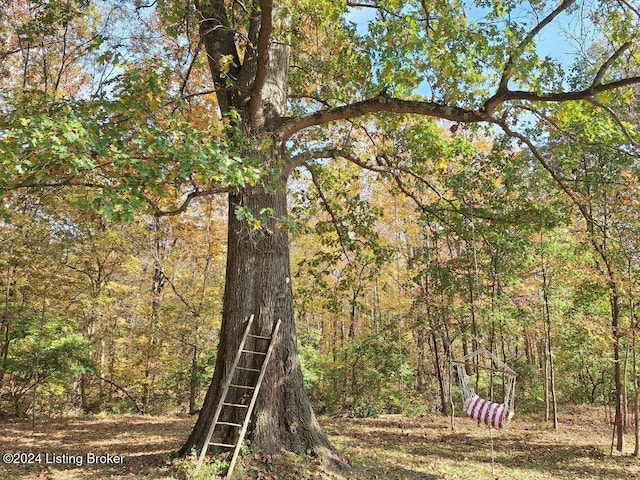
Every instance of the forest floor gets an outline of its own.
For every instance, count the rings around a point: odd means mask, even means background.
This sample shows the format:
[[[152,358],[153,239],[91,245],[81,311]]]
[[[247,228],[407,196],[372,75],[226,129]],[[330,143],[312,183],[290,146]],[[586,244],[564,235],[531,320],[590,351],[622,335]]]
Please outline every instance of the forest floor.
[[[241,459],[233,476],[238,480],[246,479],[281,480],[325,479],[388,480],[398,479],[415,480],[455,479],[467,480],[600,479],[622,480],[640,478],[640,461],[631,457],[629,450],[623,455],[609,456],[611,429],[604,421],[603,409],[570,407],[561,411],[559,433],[532,417],[516,416],[508,430],[491,431],[466,418],[456,418],[455,432],[450,431],[450,419],[436,416],[409,419],[399,416],[385,416],[369,419],[324,418],[321,423],[335,445],[352,467],[349,473],[331,473],[312,459],[289,456],[265,459],[246,457]],[[193,465],[193,460],[171,462],[171,456],[188,434],[195,419],[184,416],[96,416],[37,422],[35,428],[27,421],[0,421],[0,480],[87,480],[182,479]],[[492,463],[491,435],[493,439],[495,457]],[[202,469],[211,472],[217,468],[213,465]],[[629,434],[627,440],[631,450],[633,439]]]

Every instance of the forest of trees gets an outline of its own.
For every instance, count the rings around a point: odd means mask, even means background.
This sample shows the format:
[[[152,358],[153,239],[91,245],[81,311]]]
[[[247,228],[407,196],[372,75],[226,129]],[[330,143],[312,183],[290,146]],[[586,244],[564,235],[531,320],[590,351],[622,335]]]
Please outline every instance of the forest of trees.
[[[510,361],[521,375],[516,405],[524,411],[544,411],[548,323],[551,328],[559,402],[604,403],[613,387],[611,305],[604,261],[591,245],[591,233],[577,209],[528,155],[515,154],[484,159],[470,152],[468,159],[451,159],[436,168],[451,174],[420,194],[420,205],[397,194],[392,178],[378,178],[344,163],[339,169],[317,171],[313,178],[320,189],[295,188],[292,219],[299,226],[292,240],[296,313],[305,381],[318,412],[350,411],[357,416],[393,411],[448,410],[448,358],[471,350],[478,341]],[[220,316],[225,252],[225,213],[216,199],[195,202],[186,214],[163,219],[142,215],[118,222],[76,205],[76,194],[31,192],[5,196],[5,206],[12,209],[11,221],[2,228],[2,329],[3,415],[28,415],[36,405],[37,415],[57,415],[66,413],[196,411],[214,364]],[[593,158],[582,161],[581,184],[597,193],[587,208],[608,222],[607,242],[621,283],[622,355],[629,402],[632,406],[632,377],[639,261],[637,165],[603,165]],[[472,219],[463,213],[472,203],[483,208]],[[324,204],[328,190],[333,195],[330,204]]]
[[[557,403],[609,405],[618,426],[618,449],[638,414],[638,304],[640,296],[639,10],[626,0],[542,2],[332,2],[328,1],[156,2],[11,0],[0,15],[0,151],[0,415],[37,418],[72,414],[115,413],[209,412],[224,371],[224,358],[236,351],[238,326],[253,312],[264,331],[278,315],[286,325],[271,375],[289,379],[264,399],[295,398],[304,417],[306,401],[295,391],[300,373],[315,414],[448,413],[457,396],[449,361],[484,345],[519,373],[515,408],[557,421]],[[287,440],[290,419],[282,419],[281,435],[263,415],[255,429],[258,447],[306,451],[308,446],[328,445],[319,431],[307,439]],[[563,17],[580,19],[583,29],[563,19],[578,54],[555,57],[540,52],[539,32]],[[207,415],[202,415],[184,451],[201,443]]]

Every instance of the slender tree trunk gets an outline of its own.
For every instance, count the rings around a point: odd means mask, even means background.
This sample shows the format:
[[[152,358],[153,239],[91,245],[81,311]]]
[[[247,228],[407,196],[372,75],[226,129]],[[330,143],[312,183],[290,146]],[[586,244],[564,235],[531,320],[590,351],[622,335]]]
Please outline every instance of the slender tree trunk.
[[[198,362],[198,325],[196,325],[193,337],[194,338],[192,347],[192,359],[191,363],[189,397],[189,414],[194,415],[197,410],[196,399],[197,401],[198,383],[198,371],[199,367]],[[198,320],[197,316],[194,321]]]
[[[414,335],[416,340],[417,352],[416,381],[416,391],[421,394],[426,392],[427,382],[426,352],[427,349],[426,344],[427,343],[426,334],[423,327],[419,326],[414,331]]]
[[[463,352],[463,356],[467,356],[469,353],[469,349],[468,342],[467,338],[463,338],[462,342]],[[472,374],[472,366],[471,362],[467,361],[465,363],[465,370],[468,376]],[[466,331],[466,327],[463,327],[465,331]]]
[[[106,356],[105,351],[106,347],[106,343],[104,339],[100,339],[99,358],[99,363],[98,370],[100,374],[98,386],[99,386],[99,407],[100,411],[104,411],[106,404],[106,398],[105,383],[107,383],[103,381],[104,370],[105,372]]]
[[[551,322],[548,307],[548,301],[547,299],[545,310],[546,310],[547,324],[546,332],[547,340],[547,353],[549,369],[549,386],[551,398],[551,403],[553,418],[553,426],[554,430],[558,430],[558,419],[557,398],[555,384],[555,366],[553,356],[551,329]]]
[[[555,371],[553,358],[552,339],[552,330],[550,310],[549,291],[549,284],[547,270],[547,266],[545,262],[543,238],[541,234],[540,242],[543,286],[542,290],[543,296],[543,302],[545,326],[545,338],[546,350],[545,354],[546,358],[545,367],[545,395],[546,413],[545,420],[549,422],[549,395],[550,393],[551,407],[553,418],[553,426],[554,430],[558,430],[558,421],[557,402],[555,386]]]
[[[334,363],[337,363],[338,359],[338,347],[337,328],[335,322],[334,322],[331,327],[331,336],[332,342],[331,340],[332,352],[332,359]]]
[[[622,452],[624,448],[624,441],[623,414],[622,409],[623,399],[622,370],[620,351],[620,331],[619,327],[620,315],[620,299],[617,291],[613,291],[611,296],[612,318],[612,328],[614,336],[613,340],[614,364],[615,398],[615,409],[616,447],[618,451]]]
[[[379,332],[380,322],[380,300],[378,290],[378,281],[375,277],[373,287],[373,294],[372,317],[372,328],[373,332],[377,334]]]
[[[537,339],[536,343],[537,357],[537,365],[539,370],[545,370],[546,360],[546,346],[544,340]]]
[[[349,323],[348,336],[349,340],[353,340],[355,338],[357,317],[357,300],[360,293],[360,288],[352,290],[352,297],[350,302],[349,317]]]
[[[637,331],[638,325],[635,317],[634,304],[633,299],[631,299],[630,312],[633,328],[633,344],[632,342],[633,349],[632,353],[633,369],[634,404],[634,438],[635,442],[634,447],[634,457],[640,458],[640,391],[638,379],[637,356]]]
[[[15,281],[12,274],[12,269],[8,265],[5,280],[4,303],[3,312],[0,318],[0,391],[2,391],[4,375],[6,368],[11,337],[11,325],[10,302],[15,293]],[[12,250],[8,253],[12,254]]]
[[[544,393],[545,415],[545,422],[549,422],[550,418],[550,399],[549,372],[549,368],[548,349],[546,343],[546,334],[545,337],[544,363]]]
[[[111,334],[109,337],[109,350],[108,375],[109,379],[114,380],[115,373],[116,357],[116,339],[119,335],[118,330],[118,320],[115,316],[111,325]],[[113,398],[114,386],[112,383],[109,383],[109,388],[107,396],[107,401],[108,403],[112,402]]]
[[[165,249],[160,220],[156,216],[154,226],[155,234],[153,240],[154,268],[152,280],[151,295],[151,307],[146,349],[145,356],[145,381],[143,389],[143,413],[149,413],[150,404],[152,399],[156,375],[156,355],[159,345],[159,343],[156,331],[158,327],[159,319],[159,310],[161,303],[162,295],[167,279],[162,267],[162,258]]]
[[[624,364],[622,370],[623,399],[622,403],[623,421],[623,430],[626,434],[630,425],[629,424],[628,390],[627,386],[628,374],[630,347],[631,346],[627,345],[625,351]]]
[[[632,270],[633,264],[631,257],[629,257],[627,265],[627,272],[629,289],[628,293],[629,297],[629,308],[630,324],[632,332],[632,372],[634,420],[634,452],[633,454],[635,458],[640,458],[640,391],[638,379],[637,352],[637,335],[638,325],[635,308],[633,281],[633,274]]]
[[[527,364],[531,366],[536,366],[536,358],[534,346],[536,342],[535,343],[535,339],[531,339],[532,335],[529,329],[525,328],[523,332],[523,339],[524,343],[525,355],[527,360]]]
[[[81,406],[83,413],[87,414],[90,413],[91,407],[89,403],[89,387],[90,385],[89,376],[83,373],[80,377],[80,392]],[[97,308],[96,304],[97,298],[95,291],[92,295],[92,306],[86,330],[88,340],[93,343],[95,332],[95,328],[97,313]],[[89,355],[94,359],[95,351],[91,346],[89,349]],[[98,371],[98,376],[102,377],[102,372]]]
[[[496,247],[496,251],[491,254],[492,283],[490,304],[492,313],[491,320],[490,337],[489,348],[491,352],[496,352],[496,320],[495,322],[496,314],[496,301],[500,288],[499,282],[498,261],[499,251]],[[488,395],[490,400],[494,401],[494,373],[492,372],[489,379]]]
[[[438,346],[437,338],[435,333],[432,329],[431,338],[434,356],[434,364],[437,376],[439,391],[441,409],[442,415],[448,415],[448,404],[446,396],[446,388],[444,380],[443,369],[441,358]]]
[[[281,224],[287,214],[286,180],[282,179],[267,187],[250,187],[229,197],[228,249],[223,314],[215,372],[196,425],[180,453],[184,455],[194,448],[201,449],[225,380],[249,316],[255,315],[254,327],[257,334],[269,335],[275,322],[280,319],[282,323],[256,405],[251,438],[253,448],[263,454],[277,454],[283,450],[303,454],[311,452],[324,453],[332,450],[329,441],[317,422],[304,387],[302,373],[297,354],[297,340],[294,322],[290,268],[288,232]],[[265,212],[270,212],[257,230],[245,220],[237,218],[235,211],[237,207],[247,208],[258,219]],[[226,431],[221,441],[235,441],[234,431]],[[243,371],[235,373],[240,382],[252,383],[254,378],[242,378]],[[248,349],[265,347],[247,342]],[[231,402],[241,400],[239,393]]]
[[[477,276],[473,276],[469,275],[469,302],[471,318],[472,334],[472,351],[476,351],[478,347],[477,344],[478,333],[477,326],[474,287],[477,283]],[[468,376],[475,372],[476,380],[478,380],[477,357],[472,360],[465,362],[465,369]]]
[[[33,399],[32,404],[32,429],[35,425],[37,414],[38,391],[40,379],[40,359],[42,344],[42,338],[44,334],[44,327],[46,315],[47,293],[47,289],[43,290],[42,307],[42,311],[41,311],[39,328],[36,352],[35,351],[34,372]]]

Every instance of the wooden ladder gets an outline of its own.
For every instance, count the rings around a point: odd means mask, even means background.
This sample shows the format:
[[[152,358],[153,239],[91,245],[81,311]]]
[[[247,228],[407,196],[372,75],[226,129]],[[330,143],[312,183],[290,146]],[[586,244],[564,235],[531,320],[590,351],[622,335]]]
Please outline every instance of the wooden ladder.
[[[275,344],[275,339],[282,320],[277,321],[270,336],[253,335],[249,333],[255,316],[251,315],[237,351],[227,378],[224,383],[221,395],[196,466],[193,476],[195,478],[203,464],[209,445],[234,450],[226,475],[224,480],[230,480],[248,427],[262,381]],[[210,442],[215,430],[218,425],[241,428],[235,444],[230,444]],[[249,404],[244,404],[231,403],[226,400],[230,388],[247,390],[253,392]],[[259,372],[255,385],[232,384],[236,370],[244,370]],[[244,409],[245,413],[243,423],[233,423],[219,420],[224,408],[231,409]],[[260,369],[237,367],[243,355],[248,356],[260,356],[264,358]],[[249,337],[269,342],[266,352],[246,350],[244,345]]]

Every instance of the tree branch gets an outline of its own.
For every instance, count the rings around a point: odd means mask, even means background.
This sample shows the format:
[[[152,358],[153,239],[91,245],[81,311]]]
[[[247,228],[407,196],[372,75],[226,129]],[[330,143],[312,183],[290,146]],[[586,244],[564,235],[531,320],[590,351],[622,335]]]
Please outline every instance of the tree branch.
[[[55,188],[71,186],[72,187],[83,187],[97,189],[106,189],[110,186],[91,182],[82,182],[72,175],[64,179],[56,181],[48,181],[33,183],[26,181],[17,183],[13,185],[4,187],[7,190],[32,189],[39,190],[49,188]]]
[[[610,287],[613,291],[617,291],[619,287],[613,266],[605,244],[608,234],[606,228],[598,224],[592,214],[592,210],[590,207],[590,196],[576,191],[566,184],[564,180],[558,173],[546,160],[540,151],[535,147],[531,141],[521,134],[512,130],[503,122],[493,122],[501,127],[506,134],[513,138],[516,138],[526,145],[534,156],[540,163],[551,175],[565,194],[569,197],[574,206],[578,208],[587,226],[591,244],[604,263],[607,271],[607,281]],[[595,230],[596,226],[603,236],[603,240],[599,242],[595,235]]]
[[[593,86],[601,85],[603,78],[607,71],[616,60],[631,46],[631,42],[625,42],[605,61],[598,71],[592,83],[592,87]]]
[[[591,84],[588,88],[581,90],[551,93],[539,93],[517,90],[509,90],[499,91],[484,104],[483,111],[490,115],[494,113],[497,107],[503,103],[510,101],[555,102],[561,102],[583,100],[590,98],[600,93],[634,85],[640,83],[640,76],[630,77],[610,82],[605,84],[601,83],[602,78],[613,62],[629,47],[630,43],[625,43],[602,65]]]
[[[124,393],[138,413],[142,413],[142,409],[138,406],[137,402],[133,396],[122,387],[111,380],[103,376],[96,375],[97,378],[113,386],[118,390]]]
[[[575,133],[562,128],[558,123],[534,108],[524,105],[519,105],[518,108],[531,113],[542,122],[553,129],[560,134],[573,142],[578,142],[584,145],[590,146],[594,146],[614,152],[621,155],[627,155],[630,153],[617,146],[614,146],[604,141],[596,140],[592,142],[580,137]],[[640,147],[640,144],[632,137],[631,133],[624,125],[621,120],[612,109],[592,99],[587,99],[588,102],[608,112],[614,121],[619,127],[624,135],[633,146]]]
[[[515,62],[527,46],[541,30],[554,20],[558,15],[575,3],[575,0],[563,0],[561,4],[533,28],[511,53],[504,67],[502,75],[498,89],[498,93],[508,90],[508,83],[513,74]]]
[[[305,116],[284,119],[274,133],[282,140],[286,140],[298,132],[307,128],[356,117],[372,113],[382,113],[414,114],[449,120],[454,122],[463,123],[494,122],[493,114],[498,106],[506,102],[519,101],[544,102],[560,102],[584,100],[604,92],[640,83],[640,76],[619,79],[608,83],[593,84],[586,89],[573,91],[543,93],[515,90],[507,90],[496,94],[478,110],[473,110],[427,101],[406,100],[389,97],[384,93],[372,98],[338,107],[321,110]]]
[[[181,96],[183,96],[193,68],[195,64],[201,47],[203,42],[202,38],[201,36],[194,51],[194,54],[183,77],[183,82],[179,91]]]
[[[378,0],[373,0],[373,3],[352,2],[350,1],[347,2],[347,7],[356,8],[370,8],[379,9],[381,8],[378,2]]]
[[[196,7],[200,15],[199,24],[200,35],[203,43],[213,81],[216,88],[219,108],[222,114],[227,113],[232,104],[232,93],[226,89],[228,77],[236,77],[240,70],[240,64],[234,38],[235,34],[230,25],[223,0],[209,0],[205,2],[197,2]],[[235,64],[224,69],[220,62],[222,58],[231,55]]]
[[[511,129],[506,122],[496,119],[493,123],[497,125],[510,137],[518,140],[525,145],[540,164],[552,177],[561,189],[569,198],[572,202],[580,211],[586,221],[595,223],[580,194],[568,186],[560,174],[546,159],[540,150],[534,145],[532,141],[520,133]]]
[[[337,218],[322,189],[314,169],[312,166],[307,163],[306,167],[310,174],[314,185],[317,191],[323,205],[330,217],[335,229],[343,253],[348,262],[351,262],[346,245],[346,243]]]
[[[199,310],[190,303],[178,290],[175,284],[172,279],[172,276],[167,275],[160,261],[160,259],[156,258],[159,268],[162,274],[172,289],[174,293],[183,304],[190,312],[193,318],[197,318],[200,314]],[[192,347],[194,347],[194,345],[190,343],[183,340],[183,342],[187,344]]]
[[[466,123],[486,121],[488,117],[484,112],[469,110],[457,107],[444,105],[434,102],[403,100],[389,97],[384,93],[375,97],[358,102],[338,107],[318,111],[312,114],[299,117],[285,119],[274,133],[284,141],[296,133],[311,126],[322,125],[336,121],[348,119],[371,113],[385,112],[407,114],[418,114],[438,118],[448,119],[457,122]]]
[[[137,193],[151,208],[151,214],[158,217],[173,216],[180,214],[186,211],[192,201],[197,198],[230,192],[228,187],[220,187],[204,190],[200,190],[196,189],[188,194],[180,205],[173,209],[167,210],[163,210],[151,199],[140,192]],[[75,176],[70,176],[64,180],[34,183],[23,182],[3,188],[7,190],[32,189],[39,189],[70,187],[79,187],[88,188],[105,191],[113,187],[108,185],[90,182],[80,182]]]
[[[637,148],[640,148],[640,142],[634,139],[631,133],[624,124],[615,111],[611,108],[593,99],[588,99],[589,103],[590,103],[606,111],[621,130],[623,134],[632,145]]]
[[[157,217],[175,216],[186,211],[190,204],[194,199],[217,194],[228,193],[229,189],[227,188],[217,188],[219,189],[197,190],[197,189],[189,193],[178,207],[170,210],[162,210],[149,198],[141,194],[144,199],[150,206],[154,210],[152,214]]]
[[[625,6],[631,11],[633,11],[639,18],[640,16],[640,9],[637,7],[632,6],[627,0],[618,0],[618,4],[619,3]]]
[[[408,175],[418,182],[424,185],[437,196],[439,200],[449,205],[450,209],[445,211],[453,212],[466,218],[477,218],[497,222],[501,220],[495,216],[487,214],[480,214],[473,206],[469,206],[463,199],[459,201],[467,208],[461,208],[455,204],[455,201],[447,197],[442,193],[430,182],[425,178],[417,174],[409,168],[404,167],[397,165],[381,165],[383,164],[372,165],[365,162],[355,155],[347,151],[339,149],[325,149],[323,150],[309,151],[295,156],[291,158],[286,167],[288,174],[292,170],[303,165],[308,165],[308,162],[315,159],[342,158],[354,164],[363,169],[373,172],[387,174],[391,176],[402,193],[412,200],[423,212],[428,213],[444,222],[444,220],[436,211],[425,206],[407,187],[400,177],[400,174]]]
[[[261,19],[256,48],[257,58],[256,72],[252,88],[249,106],[249,110],[250,116],[254,125],[262,125],[264,121],[262,107],[262,91],[266,81],[269,65],[269,47],[270,39],[273,28],[273,0],[260,0],[260,15]]]

